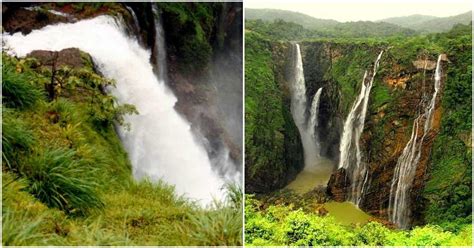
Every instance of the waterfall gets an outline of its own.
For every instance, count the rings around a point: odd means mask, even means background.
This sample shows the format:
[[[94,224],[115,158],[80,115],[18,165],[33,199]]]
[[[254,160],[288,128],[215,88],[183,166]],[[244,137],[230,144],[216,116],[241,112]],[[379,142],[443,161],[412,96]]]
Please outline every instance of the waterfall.
[[[154,15],[155,37],[155,47],[154,47],[156,55],[156,63],[155,65],[158,71],[158,78],[162,79],[165,83],[167,81],[166,54],[165,40],[164,31],[162,25],[161,15],[157,5],[153,3],[152,7],[152,11]]]
[[[320,98],[322,91],[322,87],[317,90],[317,91],[313,98],[310,111],[310,117],[307,128],[310,135],[313,139],[316,147],[317,156],[319,156],[320,147],[319,146],[319,138],[316,129],[318,126],[318,115]]]
[[[39,30],[35,30],[25,36],[19,33],[3,36],[5,47],[18,56],[24,56],[34,50],[43,49],[56,51],[67,48],[76,47],[90,54],[101,73],[106,77],[116,80],[116,87],[108,89],[118,99],[119,103],[129,103],[135,105],[140,115],[125,116],[125,121],[131,124],[131,130],[127,130],[121,127],[117,128],[122,141],[132,163],[134,177],[138,179],[149,176],[152,180],[162,180],[175,186],[176,192],[201,201],[205,203],[212,201],[212,197],[221,197],[222,180],[212,171],[209,159],[204,148],[196,142],[191,131],[190,124],[181,117],[174,109],[176,98],[153,72],[152,66],[149,61],[150,52],[141,47],[135,39],[126,36],[123,26],[110,16],[100,16],[95,18],[81,21],[71,24],[61,24],[51,25]]]
[[[364,127],[368,104],[370,93],[376,74],[383,51],[381,51],[378,56],[374,64],[370,80],[366,83],[367,79],[369,76],[369,72],[365,71],[359,96],[358,96],[351,109],[345,121],[343,132],[340,144],[340,156],[338,168],[343,168],[347,170],[348,174],[351,178],[351,184],[350,201],[354,202],[358,206],[361,199],[361,193],[367,180],[368,174],[365,163],[362,163],[362,155],[360,149],[360,138],[363,131]]]
[[[306,117],[306,109],[307,105],[306,90],[302,60],[300,48],[299,44],[295,44],[295,48],[294,61],[295,62],[293,83],[290,85],[291,93],[291,112],[296,125],[299,131],[301,138],[304,151],[305,167],[316,161],[319,156],[319,146],[314,138],[314,126],[307,122]],[[310,110],[314,113],[309,117],[316,123],[317,119],[317,113],[319,102],[319,98],[322,89],[321,87],[313,100],[314,109]]]
[[[437,62],[435,73],[434,93],[424,110],[414,121],[410,139],[407,144],[398,160],[395,168],[391,186],[389,203],[390,215],[390,220],[402,228],[407,228],[409,225],[410,211],[409,207],[410,195],[410,191],[421,155],[422,151],[422,145],[426,135],[432,127],[433,118],[436,100],[440,88],[441,80],[441,55],[439,55]],[[423,133],[422,137],[418,138],[420,131],[420,122],[424,120]],[[420,105],[423,106],[423,100]]]

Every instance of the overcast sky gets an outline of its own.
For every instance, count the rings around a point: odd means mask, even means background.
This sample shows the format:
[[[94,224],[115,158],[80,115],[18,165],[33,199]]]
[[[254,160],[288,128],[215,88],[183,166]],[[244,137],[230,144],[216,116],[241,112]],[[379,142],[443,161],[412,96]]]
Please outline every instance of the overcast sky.
[[[309,15],[317,18],[326,19],[332,19],[340,21],[352,21],[367,20],[371,21],[378,20],[390,17],[405,16],[415,14],[431,15],[441,17],[456,15],[462,13],[472,10],[472,0],[376,0],[310,0],[306,1],[298,0],[244,0],[245,8],[269,8],[295,11]]]

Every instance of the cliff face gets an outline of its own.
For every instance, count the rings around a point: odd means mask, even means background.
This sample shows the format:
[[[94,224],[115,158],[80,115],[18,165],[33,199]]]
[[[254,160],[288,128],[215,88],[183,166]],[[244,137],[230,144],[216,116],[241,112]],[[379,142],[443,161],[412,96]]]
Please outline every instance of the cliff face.
[[[207,151],[217,170],[224,174],[229,170],[236,170],[240,172],[242,168],[242,69],[242,25],[243,15],[241,3],[210,3],[203,6],[195,3],[162,3],[158,5],[161,13],[166,49],[166,53],[168,85],[177,97],[176,109],[191,123],[193,129],[201,136]],[[192,14],[198,9],[203,12],[199,15]],[[183,12],[189,15],[182,21]],[[180,8],[182,12],[177,12],[175,8]],[[224,166],[230,162],[231,166]],[[158,51],[155,46],[154,53]]]
[[[292,55],[291,50],[291,45],[287,43],[270,42],[254,32],[246,32],[246,52],[245,82],[246,86],[245,103],[245,144],[246,148],[245,165],[245,189],[247,193],[266,193],[284,187],[303,167],[303,149],[298,130],[294,122],[290,111],[291,97],[289,89],[289,81],[292,71],[290,67]]]
[[[367,158],[369,169],[369,184],[360,207],[372,214],[388,218],[388,209],[390,190],[396,164],[410,138],[414,119],[425,109],[420,109],[420,104],[422,100],[430,99],[434,91],[434,74],[435,68],[429,67],[416,67],[413,62],[409,67],[401,65],[389,59],[386,64],[389,70],[382,78],[382,82],[388,86],[390,91],[394,96],[392,100],[377,108],[371,108],[370,115],[366,121],[366,130],[361,140]],[[410,203],[409,208],[413,212],[412,220],[416,221],[421,219],[420,213],[421,191],[427,178],[427,171],[434,139],[439,132],[442,109],[440,105],[440,100],[443,96],[443,86],[446,74],[444,73],[441,82],[441,88],[436,101],[433,123],[433,127],[426,135],[422,144],[421,157],[417,167],[412,187],[409,193]],[[436,57],[428,57],[420,54],[417,60],[428,60],[427,64],[436,63]],[[421,139],[424,133],[420,132],[416,139]],[[377,97],[376,93],[373,97]]]
[[[400,48],[388,48],[385,44],[370,45],[362,43],[304,42],[302,46],[303,59],[308,100],[312,98],[318,88],[323,87],[320,105],[319,120],[319,131],[323,149],[321,154],[337,161],[339,153],[339,144],[344,122],[355,99],[359,93],[364,71],[371,69],[377,55],[381,50],[385,50],[381,60],[380,67],[371,92],[365,126],[360,142],[363,160],[369,167],[367,188],[360,205],[362,209],[376,216],[387,218],[391,183],[397,161],[410,138],[413,121],[419,114],[421,97],[430,98],[434,90],[434,75],[437,55],[426,52],[415,54],[409,60],[399,55]],[[424,207],[421,203],[421,192],[427,179],[427,173],[433,141],[439,131],[442,112],[440,102],[443,92],[443,86],[437,98],[432,130],[426,135],[420,160],[410,194],[414,222],[422,220],[421,212]],[[344,170],[336,168],[328,184],[327,192],[335,201],[345,201],[352,181]],[[443,69],[445,69],[448,59],[444,58]],[[441,85],[446,81],[444,72]],[[419,140],[423,134],[421,132],[418,136]]]

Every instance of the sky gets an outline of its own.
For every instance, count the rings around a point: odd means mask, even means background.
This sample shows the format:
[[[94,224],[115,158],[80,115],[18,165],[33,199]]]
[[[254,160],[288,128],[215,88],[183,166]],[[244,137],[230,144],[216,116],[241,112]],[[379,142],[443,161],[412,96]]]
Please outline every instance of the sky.
[[[358,21],[362,20],[369,21],[373,21],[391,17],[406,16],[416,14],[431,15],[441,17],[456,15],[472,10],[472,0],[351,0],[308,0],[304,1],[300,0],[244,0],[245,8],[268,8],[294,11],[306,14],[317,18],[326,19],[333,19],[339,21]]]

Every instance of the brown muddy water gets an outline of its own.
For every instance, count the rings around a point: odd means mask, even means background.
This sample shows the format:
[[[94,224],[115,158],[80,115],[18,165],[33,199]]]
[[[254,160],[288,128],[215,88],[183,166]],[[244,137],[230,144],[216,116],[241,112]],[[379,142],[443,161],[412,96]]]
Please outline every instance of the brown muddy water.
[[[327,158],[321,157],[310,166],[305,167],[290,184],[285,188],[290,189],[301,195],[306,193],[318,186],[326,186],[332,173],[335,168],[335,162]],[[366,223],[372,217],[360,209],[351,202],[335,202],[331,201],[331,202],[324,203],[324,208],[328,211],[328,215],[334,218],[338,222],[343,225],[360,224]]]
[[[305,167],[290,184],[285,187],[288,189],[293,189],[296,193],[301,194],[307,193],[313,189],[317,186],[325,186],[329,179],[334,168],[335,164],[332,160],[327,158],[321,157],[311,165]]]

